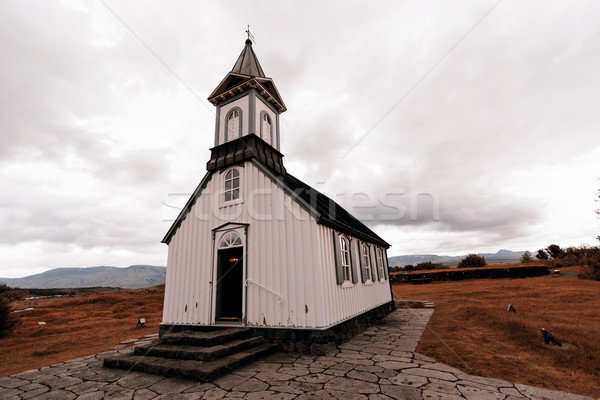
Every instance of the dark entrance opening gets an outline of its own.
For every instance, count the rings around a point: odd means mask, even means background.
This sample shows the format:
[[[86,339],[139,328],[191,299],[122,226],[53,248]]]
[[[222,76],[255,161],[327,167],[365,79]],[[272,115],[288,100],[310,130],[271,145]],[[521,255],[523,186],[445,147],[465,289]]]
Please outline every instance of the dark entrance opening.
[[[242,316],[243,273],[243,247],[236,247],[232,248],[218,250],[217,279],[216,306],[215,314],[217,322],[242,322]]]

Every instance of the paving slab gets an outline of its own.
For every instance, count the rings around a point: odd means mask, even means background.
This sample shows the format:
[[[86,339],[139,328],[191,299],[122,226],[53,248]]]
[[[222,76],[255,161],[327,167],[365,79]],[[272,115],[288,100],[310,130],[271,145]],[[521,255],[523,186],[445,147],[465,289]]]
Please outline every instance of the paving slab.
[[[470,375],[414,352],[433,309],[398,309],[383,320],[323,357],[279,352],[249,364],[211,382],[205,383],[128,371],[102,368],[103,358],[132,353],[132,349],[127,347],[76,359],[7,377],[0,377],[0,399],[79,399],[83,400],[110,399],[158,400],[163,399],[276,399],[287,400],[318,399],[367,400],[412,399],[482,399],[591,400],[589,397],[554,391],[493,379]]]

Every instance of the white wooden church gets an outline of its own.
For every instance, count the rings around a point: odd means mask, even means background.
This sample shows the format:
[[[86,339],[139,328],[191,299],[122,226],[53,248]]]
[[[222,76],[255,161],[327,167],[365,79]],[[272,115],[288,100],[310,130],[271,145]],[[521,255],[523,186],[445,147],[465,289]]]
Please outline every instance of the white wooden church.
[[[248,39],[234,66],[208,98],[216,108],[215,147],[211,148],[211,157],[207,164],[207,172],[163,240],[168,246],[168,262],[162,326],[244,326],[269,328],[326,329],[392,302],[386,252],[390,245],[332,200],[288,173],[283,164],[281,149],[280,115],[287,109],[272,79],[266,76]]]

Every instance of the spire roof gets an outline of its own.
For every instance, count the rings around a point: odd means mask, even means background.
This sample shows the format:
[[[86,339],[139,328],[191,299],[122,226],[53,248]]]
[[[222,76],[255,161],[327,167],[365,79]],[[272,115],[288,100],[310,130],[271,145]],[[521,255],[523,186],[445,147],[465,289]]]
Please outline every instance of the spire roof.
[[[233,68],[231,72],[254,77],[266,77],[257,57],[252,48],[252,42],[249,38],[245,42],[245,46],[240,55]]]
[[[252,48],[252,40],[246,39],[244,47],[233,68],[210,95],[207,99],[215,106],[221,102],[245,90],[254,89],[269,102],[273,104],[279,113],[286,111],[286,107],[272,79],[268,77],[266,77],[257,57]]]

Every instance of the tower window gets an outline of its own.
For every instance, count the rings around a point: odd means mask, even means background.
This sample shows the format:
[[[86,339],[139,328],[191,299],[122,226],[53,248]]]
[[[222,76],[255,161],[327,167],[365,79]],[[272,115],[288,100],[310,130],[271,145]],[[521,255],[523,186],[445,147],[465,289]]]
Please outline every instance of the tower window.
[[[225,176],[225,184],[224,201],[226,202],[235,200],[239,199],[240,195],[240,182],[239,171],[235,168],[228,171]]]
[[[231,141],[236,139],[240,137],[240,123],[241,111],[238,109],[232,109],[227,116],[227,124],[226,141]]]
[[[269,115],[265,112],[262,113],[261,124],[261,132],[262,138],[266,143],[271,144],[272,144],[272,124]]]

